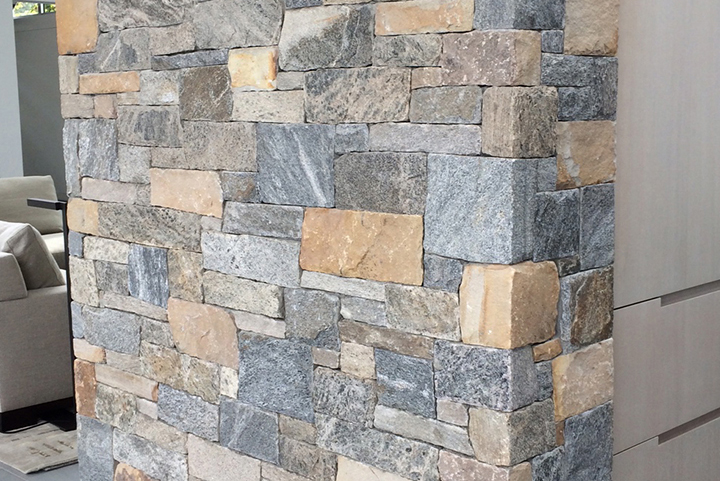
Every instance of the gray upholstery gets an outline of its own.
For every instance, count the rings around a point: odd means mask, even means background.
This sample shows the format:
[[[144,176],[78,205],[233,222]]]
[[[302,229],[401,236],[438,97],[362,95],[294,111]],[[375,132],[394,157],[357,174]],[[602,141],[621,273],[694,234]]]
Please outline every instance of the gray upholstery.
[[[28,223],[32,225],[42,234],[62,232],[62,217],[60,212],[27,206],[27,198],[39,198],[49,200],[58,200],[52,176],[30,176],[28,177],[0,178],[0,219],[7,222]]]
[[[38,231],[29,224],[11,223],[0,221],[0,251],[13,254],[18,263],[28,290],[63,285],[65,282],[58,266]]]
[[[20,268],[15,257],[11,254],[0,252],[0,273],[2,273],[2,280],[0,283],[0,302],[5,301],[25,298],[28,294]]]
[[[65,249],[64,236],[62,232],[56,233],[41,235],[50,253],[56,262],[60,269],[67,269],[65,262]]]

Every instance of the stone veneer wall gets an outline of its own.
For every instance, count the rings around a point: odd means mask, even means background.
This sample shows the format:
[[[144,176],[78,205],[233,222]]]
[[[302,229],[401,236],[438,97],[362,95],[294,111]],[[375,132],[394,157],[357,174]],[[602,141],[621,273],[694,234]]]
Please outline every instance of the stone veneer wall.
[[[69,204],[80,457],[82,480],[259,480],[568,481],[610,480],[612,446],[612,309],[614,122],[616,95],[617,0],[414,0],[401,2],[340,0],[58,0],[61,83]]]

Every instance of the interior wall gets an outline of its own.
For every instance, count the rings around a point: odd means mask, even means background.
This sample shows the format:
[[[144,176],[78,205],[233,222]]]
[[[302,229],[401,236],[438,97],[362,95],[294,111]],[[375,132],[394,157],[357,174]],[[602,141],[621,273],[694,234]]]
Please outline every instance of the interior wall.
[[[14,177],[23,175],[23,164],[18,96],[18,84],[16,62],[15,42],[11,6],[11,2],[4,2],[3,11],[0,15],[0,119],[2,119],[2,129],[0,129],[0,177]]]

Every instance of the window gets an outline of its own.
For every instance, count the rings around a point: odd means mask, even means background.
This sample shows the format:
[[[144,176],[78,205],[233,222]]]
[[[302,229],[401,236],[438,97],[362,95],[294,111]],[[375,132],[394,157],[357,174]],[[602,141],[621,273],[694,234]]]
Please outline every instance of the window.
[[[13,11],[13,17],[15,18],[23,16],[42,14],[56,12],[54,3],[25,2],[14,2]]]

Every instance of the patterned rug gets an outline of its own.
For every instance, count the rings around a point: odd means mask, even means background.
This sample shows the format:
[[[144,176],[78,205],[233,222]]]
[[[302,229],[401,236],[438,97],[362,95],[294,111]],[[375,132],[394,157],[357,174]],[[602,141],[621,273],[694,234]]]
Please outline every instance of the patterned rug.
[[[38,426],[13,433],[4,434],[0,433],[0,462],[10,466],[26,474],[54,469],[73,464],[77,462],[77,431],[64,432],[49,423]]]

